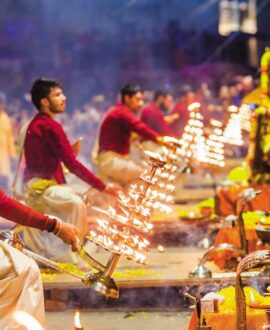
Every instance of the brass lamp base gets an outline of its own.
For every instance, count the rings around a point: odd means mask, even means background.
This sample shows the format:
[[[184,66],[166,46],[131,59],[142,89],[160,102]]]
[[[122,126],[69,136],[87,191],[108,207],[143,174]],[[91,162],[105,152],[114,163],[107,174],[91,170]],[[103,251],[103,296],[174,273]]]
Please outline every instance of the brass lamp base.
[[[200,265],[195,268],[195,269],[190,272],[189,273],[189,277],[192,278],[211,278],[212,276],[212,272],[205,267],[206,266]]]
[[[95,290],[108,298],[112,298],[116,299],[119,298],[119,290],[114,280],[109,276],[105,276],[104,274],[100,273],[96,273],[94,274],[89,274],[84,277],[83,282],[85,284],[89,286]]]

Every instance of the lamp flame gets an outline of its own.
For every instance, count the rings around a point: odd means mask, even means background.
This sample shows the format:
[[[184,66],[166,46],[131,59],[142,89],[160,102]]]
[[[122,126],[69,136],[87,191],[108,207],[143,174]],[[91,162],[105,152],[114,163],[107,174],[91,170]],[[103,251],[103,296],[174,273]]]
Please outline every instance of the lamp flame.
[[[83,330],[83,328],[81,324],[80,317],[80,312],[78,311],[76,311],[74,317],[74,322],[75,330]]]
[[[159,247],[157,247],[159,252],[162,252],[160,253],[164,252],[164,246],[160,245],[157,246]]]

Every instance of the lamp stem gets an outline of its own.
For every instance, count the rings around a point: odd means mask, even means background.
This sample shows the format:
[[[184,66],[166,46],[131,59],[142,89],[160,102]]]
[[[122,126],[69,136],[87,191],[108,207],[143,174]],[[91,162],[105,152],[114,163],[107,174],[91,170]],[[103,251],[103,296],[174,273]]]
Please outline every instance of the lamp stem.
[[[105,269],[103,274],[105,275],[103,276],[111,276],[115,268],[120,257],[120,254],[112,253],[108,261]]]

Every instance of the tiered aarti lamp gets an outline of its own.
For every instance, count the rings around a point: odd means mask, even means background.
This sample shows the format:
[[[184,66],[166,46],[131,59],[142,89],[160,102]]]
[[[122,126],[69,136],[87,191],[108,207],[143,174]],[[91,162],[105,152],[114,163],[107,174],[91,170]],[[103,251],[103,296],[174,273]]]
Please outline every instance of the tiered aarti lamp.
[[[241,129],[242,120],[241,116],[240,116],[238,107],[234,106],[229,106],[227,110],[231,113],[227,126],[225,127],[223,135],[225,143],[238,146],[242,146],[244,142],[242,136],[242,127]]]
[[[245,104],[242,104],[239,109],[240,122],[241,124],[241,129],[247,132],[250,132],[251,128],[251,125],[252,113],[249,105]]]
[[[181,146],[181,154],[183,157],[192,158],[192,157],[198,160],[200,159],[204,159],[205,155],[205,138],[203,135],[203,124],[202,120],[203,118],[200,112],[200,103],[194,102],[188,106],[189,114],[190,117],[187,124],[184,129],[184,132],[180,140]]]
[[[205,155],[205,159],[200,160],[202,161],[202,162],[217,166],[222,167],[225,165],[224,160],[224,150],[223,133],[222,126],[223,126],[222,122],[212,119],[210,121],[212,132],[208,137],[205,142],[205,146],[206,150]]]
[[[155,181],[156,179],[155,185],[151,185],[148,189],[142,202],[142,209],[150,213],[157,211],[164,213],[170,213],[172,210],[172,204],[174,203],[173,194],[175,190],[175,184],[176,172],[181,173],[188,165],[184,159],[180,160],[179,149],[181,146],[180,141],[172,137],[165,136],[163,139],[163,143],[165,144],[162,148],[162,158],[166,163],[163,168],[159,168],[156,170]],[[139,191],[140,195],[144,190],[144,182],[140,183],[135,183],[131,185],[128,193],[128,197],[134,204],[134,197],[135,199]],[[121,196],[122,203],[126,201],[127,196]],[[147,170],[146,170],[143,175],[147,175]]]
[[[224,165],[224,140],[222,128],[222,123],[216,120],[211,120],[212,132],[207,139],[204,135],[203,126],[203,117],[200,112],[200,103],[194,102],[188,106],[190,117],[187,124],[184,129],[184,132],[180,141],[181,145],[180,154],[184,157],[194,160],[198,162],[223,167]]]
[[[141,237],[141,232],[148,232],[152,230],[152,225],[149,221],[150,217],[150,208],[144,205],[144,201],[147,196],[149,188],[155,186],[158,179],[155,177],[157,170],[165,165],[165,161],[157,154],[150,152],[146,152],[149,157],[149,167],[140,178],[143,183],[140,190],[136,192],[132,187],[127,196],[120,194],[118,211],[110,206],[107,210],[93,207],[95,211],[99,212],[101,216],[97,218],[97,229],[89,232],[88,239],[108,250],[112,252],[104,271],[101,271],[95,274],[89,274],[89,283],[95,290],[103,294],[114,298],[118,297],[118,289],[111,276],[121,255],[125,255],[128,259],[133,260],[139,263],[144,263],[146,258],[141,252],[148,249],[149,243],[145,238]]]
[[[157,210],[163,213],[170,213],[172,210],[172,204],[174,203],[173,194],[175,190],[175,186],[176,172],[180,173],[187,167],[187,163],[183,159],[180,163],[179,149],[181,146],[180,141],[172,137],[165,136],[162,141],[167,145],[162,147],[162,157],[166,162],[163,168],[157,169],[156,174],[157,181],[155,185],[149,188],[145,198],[143,202],[143,205],[153,211]],[[138,188],[141,190],[144,188],[140,187]],[[131,187],[134,189],[135,186]]]

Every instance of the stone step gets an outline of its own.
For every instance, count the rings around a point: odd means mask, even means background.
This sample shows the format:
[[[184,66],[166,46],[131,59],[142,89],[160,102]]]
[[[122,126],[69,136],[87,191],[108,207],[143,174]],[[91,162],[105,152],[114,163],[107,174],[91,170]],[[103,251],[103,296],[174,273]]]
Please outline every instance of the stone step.
[[[59,274],[43,280],[46,299],[64,296],[67,309],[78,308],[97,308],[122,309],[120,308],[149,309],[176,308],[183,311],[189,309],[189,302],[184,299],[183,292],[188,292],[194,294],[199,290],[203,295],[211,291],[215,292],[226,286],[235,284],[236,273],[232,272],[222,272],[212,262],[208,262],[204,265],[212,272],[212,277],[203,279],[193,278],[188,277],[189,272],[196,267],[205,250],[194,247],[166,247],[164,253],[159,253],[157,249],[153,249],[148,254],[148,261],[147,265],[138,265],[121,257],[113,276],[120,290],[120,295],[119,299],[107,299],[100,294],[95,292],[92,288],[87,287],[77,279],[65,274]],[[263,276],[256,272],[251,272],[243,274],[243,280],[245,284],[250,285],[255,283],[259,291],[264,292],[266,287],[269,282],[269,276]],[[103,263],[108,257],[101,251],[94,255],[97,259]]]

